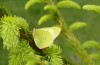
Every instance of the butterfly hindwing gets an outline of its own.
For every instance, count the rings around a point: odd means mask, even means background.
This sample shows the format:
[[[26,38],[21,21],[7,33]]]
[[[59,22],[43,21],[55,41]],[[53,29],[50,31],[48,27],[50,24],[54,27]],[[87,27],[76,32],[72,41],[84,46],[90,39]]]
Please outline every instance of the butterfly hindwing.
[[[35,29],[33,32],[33,35],[36,46],[40,49],[46,48],[46,47],[50,46],[53,42],[53,41],[52,37],[50,33],[44,30],[39,29]]]

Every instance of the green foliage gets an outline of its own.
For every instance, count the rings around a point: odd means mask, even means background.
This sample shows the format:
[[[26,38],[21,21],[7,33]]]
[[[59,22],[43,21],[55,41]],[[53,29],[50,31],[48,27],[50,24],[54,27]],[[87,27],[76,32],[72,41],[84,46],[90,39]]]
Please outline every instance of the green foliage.
[[[17,17],[17,16],[5,16],[1,19],[0,23],[1,23],[1,30],[0,31],[1,31],[1,36],[3,38],[3,43],[5,48],[6,47],[9,50],[9,65],[25,65],[26,63],[27,65],[32,65],[35,64],[35,65],[41,64],[42,63],[44,65],[45,63],[42,62],[42,60],[41,60],[41,56],[37,56],[37,59],[34,59],[35,57],[30,56],[33,55],[34,56],[34,50],[31,49],[28,42],[24,40],[21,41],[20,34],[21,34],[21,31],[20,30],[23,29],[24,31],[26,31],[27,34],[27,31],[30,31],[28,30],[28,24],[25,19],[21,18],[21,17]],[[58,32],[55,30],[55,27],[54,30],[52,29],[52,30],[49,30],[49,28],[48,28],[49,32],[48,32],[50,34],[51,38],[52,38],[52,43],[53,43],[53,39],[55,39],[58,35],[60,31]],[[55,58],[55,60],[58,60],[61,61],[61,59],[59,59],[60,58],[60,56],[54,55],[53,57],[51,56],[53,60]],[[55,34],[52,33],[53,31],[56,31]],[[50,63],[55,62],[51,60]],[[55,38],[55,35],[57,35]],[[58,34],[56,34],[57,32]],[[53,36],[51,36],[52,34]],[[36,52],[38,52],[37,50]],[[53,28],[53,27],[50,27]],[[43,29],[46,30],[46,29]],[[42,33],[42,32],[39,32]],[[51,37],[54,37],[54,38]],[[47,40],[46,43],[47,43]],[[55,50],[56,51],[57,49]],[[44,33],[42,35],[43,35]],[[48,38],[48,36],[47,37]],[[49,41],[50,42],[50,40]],[[15,60],[15,59],[17,59]],[[37,62],[37,61],[39,61]],[[46,62],[46,63],[48,63]],[[42,29],[42,28],[41,29]],[[58,30],[58,29],[57,29]],[[43,36],[42,37],[43,37]],[[51,49],[52,50],[52,49]],[[59,50],[59,49],[58,50]],[[49,51],[49,50],[48,51]],[[37,54],[36,54],[37,55]],[[57,56],[57,57],[56,57]],[[46,65],[47,65],[47,64]]]
[[[100,60],[100,54],[99,54],[93,53],[95,54],[90,54],[89,57],[93,59],[95,59],[98,60],[96,59]]]
[[[28,23],[27,22],[24,18],[18,17],[16,21],[17,21],[16,24],[17,26],[25,30],[26,31],[30,30],[29,29]]]
[[[49,20],[55,19],[54,18],[54,16],[50,14],[47,14],[43,16],[39,19],[38,24],[39,25],[43,24],[43,23],[48,21]]]
[[[57,11],[55,6],[51,5],[46,5],[44,8],[44,10],[47,10],[51,12],[52,13],[56,12]]]
[[[100,6],[98,5],[84,5],[83,8],[84,10],[88,10],[93,11],[99,13],[100,13]]]
[[[50,65],[63,65],[63,62],[61,54],[62,52],[59,46],[53,44],[53,45],[48,48],[44,50],[43,51],[44,54],[46,54],[46,56],[44,56],[45,59],[49,61]]]
[[[98,42],[94,41],[90,40],[92,41],[87,41],[83,43],[82,47],[85,48],[91,48],[95,47],[96,48],[100,48],[100,46]]]
[[[3,7],[0,7],[0,19],[5,15],[11,15],[9,11]]]
[[[27,63],[27,59],[29,55],[29,53],[33,52],[33,51],[29,46],[27,42],[27,41],[22,40],[19,45],[20,46],[18,46],[15,48],[10,49],[9,54],[9,65],[25,65]]]
[[[63,1],[61,1],[57,3],[57,7],[60,8],[65,8],[65,7],[69,8],[73,8],[80,9],[81,7],[76,3],[73,1],[69,0],[65,1],[67,0]]]
[[[72,24],[69,26],[69,27],[71,31],[74,31],[81,28],[85,27],[87,24],[83,22],[76,22]]]
[[[88,49],[92,49],[90,50],[97,49],[95,51],[97,52],[92,51],[92,53],[89,53],[89,58],[90,58],[94,61],[93,64],[94,65],[98,65],[98,63],[100,59],[100,50],[99,52],[100,47],[99,43],[95,41],[91,40],[92,41],[87,41],[84,43],[83,43],[82,47],[86,49],[88,53]]]
[[[2,39],[3,37],[4,42],[3,40],[4,48],[6,47],[7,49],[11,49],[9,48],[15,47],[16,49],[16,47],[19,42],[19,37],[18,39],[19,35],[19,27],[15,25],[16,19],[16,17],[12,18],[11,16],[8,17],[6,16],[2,18],[0,22],[2,24],[1,27],[1,31],[0,29],[1,33],[0,32]]]
[[[83,43],[82,47],[86,49],[87,53],[89,48],[90,49],[92,49],[90,50],[97,49],[95,51],[97,52],[92,51],[92,53],[89,53],[89,58],[91,58],[94,62],[93,61],[94,64],[92,65],[98,65],[98,63],[100,59],[100,50],[99,52],[100,48],[100,44],[96,41],[90,40],[91,41],[87,41]]]
[[[23,28],[24,29],[28,29],[28,25],[25,20],[20,17],[14,16],[15,17],[11,16],[5,16],[1,19],[0,24],[1,22],[1,30],[0,28],[1,34],[0,32],[2,39],[3,37],[4,42],[3,40],[4,48],[7,47],[5,48],[9,49],[13,47],[17,48],[15,47],[19,44],[20,40],[19,42],[20,33],[19,29]],[[20,18],[20,22],[19,20]]]
[[[29,7],[35,4],[44,2],[44,0],[30,0],[25,4],[25,8],[26,10],[30,8]]]
[[[1,18],[0,25],[0,34],[3,40],[4,49],[5,47],[9,52],[9,65],[66,65],[67,60],[63,60],[65,59],[62,54],[62,50],[61,50],[60,46],[54,44],[55,38],[62,33],[64,34],[66,39],[68,43],[74,50],[77,56],[81,59],[83,64],[88,65],[94,65],[93,63],[95,62],[94,59],[100,59],[100,53],[90,54],[88,52],[86,48],[90,48],[95,47],[99,49],[100,51],[100,46],[98,42],[94,41],[87,41],[81,45],[81,43],[76,37],[72,31],[74,31],[81,28],[86,26],[87,24],[83,22],[78,22],[74,23],[69,26],[67,26],[63,17],[62,16],[60,10],[59,12],[59,8],[65,8],[65,7],[69,8],[73,8],[80,9],[81,7],[76,2],[69,0],[55,0],[57,1],[51,0],[30,0],[25,4],[25,8],[26,10],[30,8],[29,7],[38,3],[43,3],[44,5],[44,10],[45,10],[50,13],[45,15],[44,15],[40,18],[38,22],[38,26],[44,24],[42,23],[49,21],[47,20],[52,20],[56,21],[57,24],[54,24],[59,26],[52,27],[38,28],[40,29],[34,28],[34,29],[32,33],[29,31],[29,27],[27,21],[24,19],[20,17],[10,15],[8,16],[6,15],[4,10],[1,7],[0,14]],[[95,5],[85,5],[84,4],[83,9],[87,10],[91,10],[99,13],[100,9],[100,7]],[[68,62],[69,65],[74,64],[74,63],[72,60]],[[69,57],[68,60],[70,60]],[[33,34],[33,38],[32,36]]]
[[[35,65],[34,54],[35,53],[31,52],[28,54],[27,62],[26,65]]]

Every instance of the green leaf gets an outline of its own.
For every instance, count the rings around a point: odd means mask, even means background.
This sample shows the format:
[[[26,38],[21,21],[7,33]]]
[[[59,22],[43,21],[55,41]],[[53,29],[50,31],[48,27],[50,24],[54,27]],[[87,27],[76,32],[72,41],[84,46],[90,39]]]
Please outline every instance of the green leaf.
[[[40,25],[44,23],[45,22],[47,22],[47,20],[51,20],[55,17],[53,15],[49,14],[43,16],[39,19],[38,24],[39,25]]]
[[[91,48],[95,47],[96,48],[100,48],[100,46],[98,42],[94,41],[90,40],[92,41],[87,41],[82,44],[82,47],[85,48]]]
[[[30,0],[25,4],[25,8],[26,10],[30,8],[29,7],[38,3],[41,3],[45,0]]]
[[[83,8],[85,10],[93,11],[99,13],[100,13],[100,6],[96,5],[84,5]]]
[[[90,54],[89,57],[92,59],[100,60],[100,54],[94,53],[96,54],[92,53],[94,54]]]
[[[53,44],[54,40],[59,34],[61,30],[61,28],[59,27],[48,27],[46,28],[34,29],[33,32],[33,36],[36,46],[40,49],[42,49],[48,47],[52,44]]]
[[[67,0],[69,1],[61,1],[57,3],[57,7],[60,8],[65,8],[65,7],[69,8],[73,8],[80,9],[81,8],[78,4],[73,1]]]
[[[46,5],[44,8],[44,10],[48,10],[53,13],[57,12],[56,11],[56,7],[52,5]]]
[[[74,31],[81,28],[85,27],[87,24],[83,22],[76,22],[72,24],[69,26],[69,27],[71,31]]]

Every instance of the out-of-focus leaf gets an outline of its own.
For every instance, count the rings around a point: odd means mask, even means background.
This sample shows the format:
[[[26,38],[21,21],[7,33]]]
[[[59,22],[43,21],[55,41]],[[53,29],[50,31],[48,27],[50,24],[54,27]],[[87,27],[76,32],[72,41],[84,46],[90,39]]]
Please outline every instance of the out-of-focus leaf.
[[[93,11],[99,13],[100,13],[100,6],[96,5],[84,5],[83,8],[84,10],[88,10]]]
[[[76,22],[72,24],[69,26],[69,27],[71,31],[74,31],[81,28],[85,27],[87,24],[83,22]]]
[[[73,8],[80,9],[81,8],[76,2],[69,0],[67,1],[61,1],[57,3],[57,7],[60,8],[65,8],[65,7],[69,8]]]
[[[45,0],[30,0],[25,4],[25,8],[26,10],[30,8],[29,7],[33,5],[39,3],[41,3]]]
[[[85,48],[91,48],[95,47],[96,48],[100,48],[100,46],[98,42],[94,41],[90,40],[92,41],[87,41],[83,43],[82,47]]]
[[[43,16],[39,19],[38,24],[39,25],[40,25],[45,22],[47,22],[47,20],[51,20],[55,17],[54,16],[50,14],[47,14]]]

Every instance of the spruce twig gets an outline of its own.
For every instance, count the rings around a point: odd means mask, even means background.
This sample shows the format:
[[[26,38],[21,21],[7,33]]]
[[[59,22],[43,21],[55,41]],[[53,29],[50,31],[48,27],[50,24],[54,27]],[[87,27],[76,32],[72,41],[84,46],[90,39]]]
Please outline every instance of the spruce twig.
[[[82,43],[76,38],[76,37],[69,29],[62,16],[61,15],[60,11],[57,9],[57,14],[56,12],[57,17],[56,20],[62,28],[62,33],[64,33],[64,35],[65,35],[67,40],[68,40],[70,45],[75,49],[77,53],[84,62],[86,65],[93,65],[93,64],[90,58],[89,57],[87,52],[82,48],[80,44]],[[53,6],[54,4],[52,0],[51,0],[50,1]],[[49,2],[49,4],[50,4],[50,3]]]

